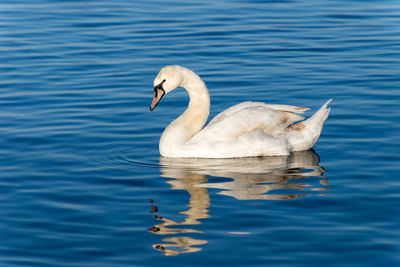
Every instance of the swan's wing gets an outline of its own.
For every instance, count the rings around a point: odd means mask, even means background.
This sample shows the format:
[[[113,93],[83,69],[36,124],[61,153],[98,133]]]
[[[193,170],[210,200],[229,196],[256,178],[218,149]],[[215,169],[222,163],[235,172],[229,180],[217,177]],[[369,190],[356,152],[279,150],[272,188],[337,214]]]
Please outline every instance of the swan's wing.
[[[233,106],[223,111],[213,118],[210,122],[210,124],[216,121],[226,117],[230,116],[234,113],[240,110],[251,107],[263,107],[270,108],[274,110],[284,111],[288,112],[297,113],[302,113],[305,111],[309,110],[309,108],[300,107],[289,105],[271,104],[267,104],[262,102],[258,102],[246,101]]]
[[[215,118],[203,129],[190,140],[193,142],[197,142],[202,140],[206,140],[216,142],[226,142],[235,140],[249,133],[260,131],[273,136],[283,133],[286,128],[291,124],[305,118],[292,112],[280,110],[276,110],[269,107],[258,105],[241,105],[244,103],[241,103],[220,114]]]

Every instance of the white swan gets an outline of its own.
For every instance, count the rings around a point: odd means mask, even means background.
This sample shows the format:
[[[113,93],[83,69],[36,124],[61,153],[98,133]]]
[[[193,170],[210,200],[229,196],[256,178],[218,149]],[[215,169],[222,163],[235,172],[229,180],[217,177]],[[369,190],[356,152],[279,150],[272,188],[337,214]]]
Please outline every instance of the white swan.
[[[220,113],[203,128],[209,115],[210,103],[209,93],[204,83],[199,76],[189,69],[180,66],[175,65],[164,67],[154,79],[154,97],[149,110],[154,109],[164,95],[178,87],[184,87],[188,92],[190,99],[188,107],[182,115],[176,119],[166,128],[161,137],[159,145],[160,154],[165,157],[227,158],[242,157],[288,155],[292,151],[299,151],[311,149],[318,139],[325,121],[331,109],[327,107],[331,99],[326,102],[313,116],[301,122],[305,118],[294,113],[301,113],[309,109],[287,105],[266,104],[261,102],[245,102],[235,105]]]

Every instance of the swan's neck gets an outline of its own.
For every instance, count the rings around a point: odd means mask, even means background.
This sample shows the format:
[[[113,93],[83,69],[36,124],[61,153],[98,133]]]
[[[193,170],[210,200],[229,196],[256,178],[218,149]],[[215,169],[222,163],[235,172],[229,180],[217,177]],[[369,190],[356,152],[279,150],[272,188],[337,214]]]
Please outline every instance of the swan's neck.
[[[190,99],[188,107],[185,111],[177,120],[184,125],[188,135],[188,140],[200,131],[206,122],[209,115],[210,105],[210,100],[208,91],[203,81],[196,75],[196,79],[190,81],[183,85],[187,91]]]
[[[165,130],[160,141],[160,150],[161,154],[167,154],[167,152],[163,153],[163,150],[170,149],[175,146],[180,146],[190,139],[200,131],[206,122],[209,115],[210,105],[210,100],[208,91],[204,83],[197,74],[189,70],[185,70],[183,73],[183,78],[180,86],[185,88],[189,95],[190,100],[187,108],[184,113],[170,124]]]

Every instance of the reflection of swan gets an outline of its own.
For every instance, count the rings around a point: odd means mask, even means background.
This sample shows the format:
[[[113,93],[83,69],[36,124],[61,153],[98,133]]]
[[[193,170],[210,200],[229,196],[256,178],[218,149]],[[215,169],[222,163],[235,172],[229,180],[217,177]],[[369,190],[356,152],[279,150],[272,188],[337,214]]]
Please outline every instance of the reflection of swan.
[[[186,190],[190,195],[188,210],[180,213],[187,216],[183,222],[174,221],[158,215],[154,216],[162,222],[151,227],[148,231],[161,235],[179,235],[162,239],[164,244],[153,244],[154,248],[164,252],[166,256],[200,251],[202,247],[197,247],[209,242],[187,236],[180,236],[180,234],[202,234],[200,230],[178,227],[184,225],[194,225],[201,224],[201,219],[209,218],[208,211],[210,204],[210,198],[207,188],[216,188],[224,190],[219,194],[231,196],[240,199],[264,199],[279,200],[292,199],[307,195],[306,189],[310,191],[326,191],[327,183],[323,175],[325,171],[323,167],[319,166],[319,156],[312,150],[307,151],[295,152],[287,156],[263,157],[227,159],[166,158],[160,157],[161,176],[173,179],[167,181],[174,190]],[[212,177],[222,177],[232,179],[226,182],[212,182]],[[282,192],[278,194],[270,194],[276,189],[292,192]],[[314,185],[316,180],[306,178],[316,177],[320,184]],[[158,207],[153,210],[158,211]]]
[[[172,188],[178,190],[185,190],[190,194],[189,205],[188,203],[189,210],[180,212],[180,213],[186,215],[185,221],[181,222],[174,221],[158,215],[155,216],[156,219],[162,221],[162,223],[157,224],[147,230],[156,234],[163,235],[197,233],[202,233],[204,232],[188,228],[181,228],[178,226],[187,225],[195,225],[200,224],[200,219],[204,219],[209,217],[208,213],[208,209],[210,205],[210,197],[206,188],[197,188],[192,185],[201,184],[207,182],[208,180],[205,175],[193,173],[189,173],[177,174],[172,178],[177,178],[174,180],[168,181]],[[200,240],[185,236],[181,236],[177,237],[171,237],[163,239],[164,242],[170,242],[168,243],[152,245],[156,249],[162,251],[168,256],[200,251],[201,248],[191,246],[202,245],[208,243],[206,240]],[[178,248],[178,250],[172,249],[174,248]]]
[[[200,159],[182,158],[176,159],[160,157],[160,164],[163,177],[176,178],[178,182],[182,177],[195,174],[229,178],[233,179],[233,181],[222,182],[218,183],[200,183],[194,186],[198,188],[217,188],[225,190],[219,194],[229,195],[239,199],[290,199],[306,195],[303,190],[310,189],[307,191],[326,191],[327,184],[323,175],[325,171],[319,164],[319,156],[312,150],[308,151],[294,152],[287,156],[264,157],[248,158],[224,159]],[[310,177],[317,177],[322,178],[318,186],[312,186],[313,181],[292,182],[298,179],[305,179]],[[270,194],[272,190],[287,190],[279,194]]]
[[[260,102],[243,102],[224,111],[215,117],[207,126],[203,128],[209,114],[210,102],[208,90],[200,77],[190,70],[180,66],[167,66],[161,70],[154,81],[154,98],[149,109],[153,110],[164,95],[180,86],[184,87],[189,94],[190,100],[188,107],[185,112],[168,126],[162,135],[159,146],[161,155],[167,157],[227,158],[238,157],[287,155],[292,151],[302,151],[310,149],[318,139],[325,121],[329,114],[330,110],[327,106],[330,100],[325,103],[312,117],[302,122],[293,124],[305,118],[294,113],[301,113],[309,109],[294,106],[265,104]]]
[[[170,243],[161,244],[157,244],[153,245],[153,248],[164,252],[166,256],[173,256],[184,253],[191,253],[201,251],[201,248],[197,247],[193,247],[191,246],[198,245],[202,245],[207,243],[207,241],[203,240],[197,240],[190,237],[170,237],[172,238],[167,238],[163,239],[164,242],[168,242]],[[165,249],[169,247],[170,248],[177,248],[180,250],[167,249]]]

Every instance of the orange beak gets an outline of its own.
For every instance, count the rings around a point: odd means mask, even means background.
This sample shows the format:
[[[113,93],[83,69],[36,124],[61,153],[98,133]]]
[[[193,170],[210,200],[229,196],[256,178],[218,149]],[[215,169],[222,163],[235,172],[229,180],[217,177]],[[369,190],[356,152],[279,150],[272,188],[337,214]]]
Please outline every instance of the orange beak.
[[[161,88],[154,88],[154,97],[150,106],[150,110],[153,111],[154,109],[165,94],[165,91]]]

